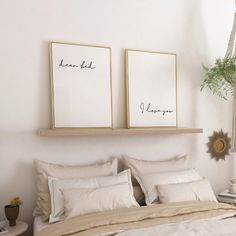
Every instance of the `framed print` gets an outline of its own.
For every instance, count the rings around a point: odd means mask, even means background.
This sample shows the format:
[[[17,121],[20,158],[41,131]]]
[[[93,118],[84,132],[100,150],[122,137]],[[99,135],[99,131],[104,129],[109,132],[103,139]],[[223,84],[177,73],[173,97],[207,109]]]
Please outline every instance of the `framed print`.
[[[162,53],[149,51],[133,50],[126,49],[126,86],[127,108],[127,120],[128,128],[143,127],[177,127],[177,58],[176,54],[168,53]]]
[[[53,128],[59,128],[111,128],[112,124],[111,74],[111,48],[98,46],[53,42],[50,43],[51,72],[52,108]]]

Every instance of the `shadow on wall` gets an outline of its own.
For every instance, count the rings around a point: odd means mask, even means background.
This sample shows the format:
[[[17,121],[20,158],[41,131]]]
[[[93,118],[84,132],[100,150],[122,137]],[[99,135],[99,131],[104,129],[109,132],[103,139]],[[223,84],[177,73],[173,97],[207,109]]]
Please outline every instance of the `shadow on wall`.
[[[38,71],[37,75],[41,78],[37,80],[39,83],[38,88],[38,98],[37,100],[39,104],[35,107],[39,110],[35,111],[38,113],[38,127],[51,127],[51,119],[52,121],[51,112],[51,91],[50,70],[50,65],[49,60],[50,62],[49,51],[49,41],[54,39],[48,39],[48,41],[45,41],[45,40],[41,42],[40,59],[41,63],[40,64],[40,71]]]
[[[179,63],[179,92],[178,96],[179,102],[179,113],[184,113],[188,118],[188,122],[194,127],[202,127],[203,125],[201,117],[204,114],[201,110],[202,107],[199,103],[199,96],[201,96],[200,88],[201,82],[204,76],[202,66],[202,62],[207,60],[206,59],[209,52],[208,43],[207,39],[202,10],[202,1],[192,1],[192,4],[189,8],[185,26],[185,37],[182,42],[182,51],[178,53],[180,56],[181,60]],[[193,136],[192,138],[193,140],[191,149],[196,156],[202,156],[198,155],[201,148],[198,147],[205,145],[202,142],[198,143],[203,139],[198,136]],[[186,101],[186,97],[190,98],[184,107],[180,106]]]

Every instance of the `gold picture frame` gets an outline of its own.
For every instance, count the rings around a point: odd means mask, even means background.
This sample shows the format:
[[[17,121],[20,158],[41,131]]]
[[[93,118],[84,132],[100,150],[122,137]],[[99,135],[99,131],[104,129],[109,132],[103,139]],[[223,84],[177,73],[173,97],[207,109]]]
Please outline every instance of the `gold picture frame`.
[[[125,49],[125,79],[126,101],[126,118],[127,128],[155,128],[160,127],[164,128],[173,127],[178,127],[178,114],[177,91],[177,54],[173,53],[165,52],[160,52],[147,50],[131,49]],[[148,57],[138,60],[134,60],[132,68],[130,68],[130,52],[136,54],[136,57],[139,53],[143,54],[154,55],[160,55],[166,57],[170,56],[172,61],[171,64],[174,89],[172,88],[173,95],[172,96],[172,106],[174,107],[174,111],[168,108],[165,110],[162,108],[155,109],[151,108],[148,112],[152,112],[156,114],[166,114],[174,112],[174,116],[171,123],[166,125],[159,124],[158,121],[155,125],[155,121],[153,118],[149,125],[148,120],[144,121],[140,117],[140,121],[132,122],[133,118],[139,119],[138,116],[139,116],[138,112],[143,112],[144,109],[140,111],[140,106],[139,108],[138,104],[142,104],[134,100],[135,106],[136,106],[134,112],[131,112],[131,92],[134,96],[134,92],[129,90],[131,86],[130,82],[131,80],[131,76],[133,76],[133,80],[137,80],[140,74],[144,74],[146,71],[138,71],[132,74],[130,71],[132,69],[133,71],[142,66],[143,61],[150,61]],[[151,103],[146,103],[148,104],[149,108],[148,108],[146,104],[146,110],[149,109]],[[140,81],[145,81],[142,77]],[[151,88],[145,92],[150,92]],[[137,89],[138,86],[133,83]],[[139,90],[137,94],[141,94]],[[157,60],[162,60],[160,58]],[[161,81],[162,83],[166,81]],[[150,87],[149,85],[145,87]],[[146,95],[144,93],[142,96]],[[164,123],[166,122],[161,122]]]
[[[53,41],[49,42],[50,60],[50,70],[51,92],[51,104],[52,124],[52,128],[113,128],[113,115],[112,92],[112,52],[111,47],[105,46],[84,44],[64,42]],[[90,102],[92,96],[97,106],[98,102],[98,96],[101,103],[101,99],[105,103],[103,108],[96,106],[100,116],[94,114],[95,109],[89,113],[88,108],[82,109],[75,117],[79,117],[78,122],[74,125],[66,121],[62,122],[63,117],[58,123],[58,114],[67,114],[67,112],[59,110],[58,108],[60,104],[56,97],[56,88],[60,88],[61,84],[56,87],[56,78],[62,81],[62,78],[66,78],[65,75],[70,69],[74,69],[74,70],[70,75],[74,82],[76,78],[82,78],[82,74],[80,77],[74,74],[76,69],[83,69],[88,71],[98,69],[92,63],[92,61],[100,56],[96,62],[100,67],[105,66],[107,71],[103,71],[99,70],[98,74],[106,75],[104,86],[101,91],[93,89],[90,91],[81,91],[80,96],[76,102]],[[57,60],[61,52],[67,59],[70,58],[74,59],[74,62],[70,61],[64,63],[63,59]],[[101,77],[94,75],[90,76],[83,72],[83,77],[87,76],[83,81],[88,81],[89,78],[93,78],[100,79]],[[56,72],[55,66],[61,66],[66,68],[67,72],[64,71],[62,76],[59,73],[58,67]],[[69,47],[74,47],[74,49],[81,49],[81,55],[71,55],[77,50],[73,50]],[[67,88],[63,92],[68,94],[66,98],[70,96],[69,92],[71,88],[67,84]],[[75,62],[82,55],[86,59],[79,63]],[[84,94],[84,98],[86,98],[86,94],[87,92],[90,96],[88,100],[84,99],[81,94]],[[102,119],[101,114],[102,114],[107,118],[103,121],[98,118]],[[89,114],[88,120],[86,117],[81,117],[85,114]],[[88,50],[91,55],[86,55],[86,48]],[[93,88],[88,85],[84,85],[85,88]],[[61,51],[56,53],[56,49]],[[97,81],[95,85],[99,85]],[[93,117],[97,117],[93,121]],[[70,125],[62,125],[67,123]],[[89,108],[93,110],[93,107]],[[104,114],[100,111],[104,111]],[[76,121],[76,118],[72,119]],[[65,104],[62,106],[66,107]],[[72,103],[70,106],[73,107]],[[81,119],[83,122],[80,123]],[[57,48],[54,46],[57,45]],[[57,78],[56,74],[57,71]]]

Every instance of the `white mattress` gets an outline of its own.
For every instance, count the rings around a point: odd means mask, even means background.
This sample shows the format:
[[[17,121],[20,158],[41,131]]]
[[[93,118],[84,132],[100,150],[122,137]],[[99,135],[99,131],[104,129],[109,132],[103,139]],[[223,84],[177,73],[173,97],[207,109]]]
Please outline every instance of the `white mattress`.
[[[38,234],[40,230],[41,232],[41,230],[49,225],[49,223],[44,221],[43,218],[43,216],[36,216],[34,219],[33,230],[34,236],[36,236],[37,232]]]

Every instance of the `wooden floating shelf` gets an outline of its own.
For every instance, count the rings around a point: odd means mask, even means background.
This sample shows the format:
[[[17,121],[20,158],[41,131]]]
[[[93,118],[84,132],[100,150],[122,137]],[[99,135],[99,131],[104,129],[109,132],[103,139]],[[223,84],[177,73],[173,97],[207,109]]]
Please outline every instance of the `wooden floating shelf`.
[[[100,128],[65,128],[43,129],[39,129],[37,133],[41,136],[47,137],[60,136],[92,136],[95,135],[100,136],[127,135],[148,135],[169,134],[183,134],[198,133],[202,133],[204,129],[200,128],[191,128],[177,127],[179,128],[173,127],[174,128],[170,127],[171,128],[132,128],[128,129],[124,128],[122,129]]]

